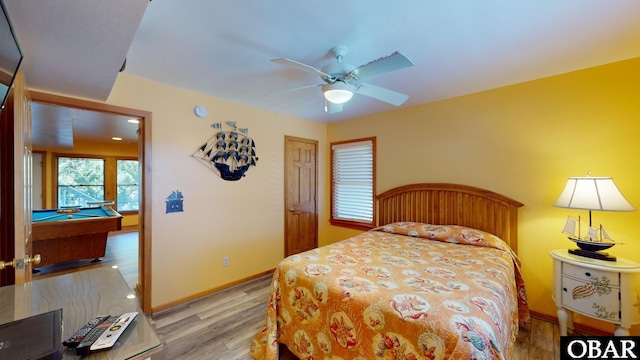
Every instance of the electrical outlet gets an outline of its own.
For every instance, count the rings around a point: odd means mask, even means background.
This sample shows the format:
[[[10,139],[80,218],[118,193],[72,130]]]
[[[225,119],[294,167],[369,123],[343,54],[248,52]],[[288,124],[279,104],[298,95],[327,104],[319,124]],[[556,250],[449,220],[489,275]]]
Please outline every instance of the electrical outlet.
[[[223,259],[223,266],[229,266],[229,257],[227,256],[226,255]]]

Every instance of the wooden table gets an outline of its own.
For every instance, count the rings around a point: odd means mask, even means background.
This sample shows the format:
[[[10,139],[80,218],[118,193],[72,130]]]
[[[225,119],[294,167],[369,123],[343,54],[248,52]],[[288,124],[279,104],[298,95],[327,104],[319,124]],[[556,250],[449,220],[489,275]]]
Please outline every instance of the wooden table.
[[[161,343],[139,306],[137,298],[130,299],[126,297],[134,293],[127,285],[119,271],[111,268],[98,268],[33,281],[25,284],[0,287],[0,324],[63,308],[63,340],[69,338],[75,331],[83,326],[92,316],[105,314],[116,315],[127,312],[138,311],[137,321],[133,322],[112,349],[92,354],[82,359],[106,359],[110,360],[131,359],[146,359],[161,349]],[[73,350],[65,350],[64,359],[78,359]]]

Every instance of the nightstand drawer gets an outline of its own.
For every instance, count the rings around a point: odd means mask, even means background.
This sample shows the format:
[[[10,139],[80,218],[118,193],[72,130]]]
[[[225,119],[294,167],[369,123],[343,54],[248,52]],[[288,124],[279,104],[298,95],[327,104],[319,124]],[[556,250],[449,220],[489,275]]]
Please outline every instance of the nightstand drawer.
[[[620,311],[619,288],[615,287],[607,286],[601,282],[596,281],[586,282],[577,280],[571,277],[562,276],[562,304],[567,308],[588,316],[616,323],[620,323]]]
[[[605,283],[611,286],[619,286],[619,272],[610,272],[598,270],[590,269],[582,267],[567,263],[562,263],[562,274],[564,275],[571,276],[577,279],[587,282],[598,281],[602,283]]]

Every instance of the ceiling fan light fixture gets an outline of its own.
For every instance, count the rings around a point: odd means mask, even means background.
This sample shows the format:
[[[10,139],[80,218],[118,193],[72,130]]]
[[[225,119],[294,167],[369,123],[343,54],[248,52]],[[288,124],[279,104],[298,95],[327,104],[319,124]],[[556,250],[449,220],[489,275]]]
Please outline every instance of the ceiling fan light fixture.
[[[322,86],[322,90],[326,100],[335,104],[341,104],[345,103],[351,99],[355,91],[355,86],[347,84],[341,81],[337,81],[331,84],[327,84]]]

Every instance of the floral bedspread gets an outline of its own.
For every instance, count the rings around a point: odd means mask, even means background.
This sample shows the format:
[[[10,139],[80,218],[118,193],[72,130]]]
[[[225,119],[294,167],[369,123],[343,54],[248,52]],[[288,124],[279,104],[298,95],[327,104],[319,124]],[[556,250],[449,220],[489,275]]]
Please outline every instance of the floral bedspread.
[[[255,359],[278,360],[278,344],[283,343],[301,359],[356,359],[360,360],[389,359],[509,359],[520,326],[528,326],[530,321],[525,289],[518,258],[500,238],[482,231],[458,226],[443,226],[418,223],[393,223],[336,243],[286,258],[278,266],[273,276],[264,329],[253,339],[250,352]]]

